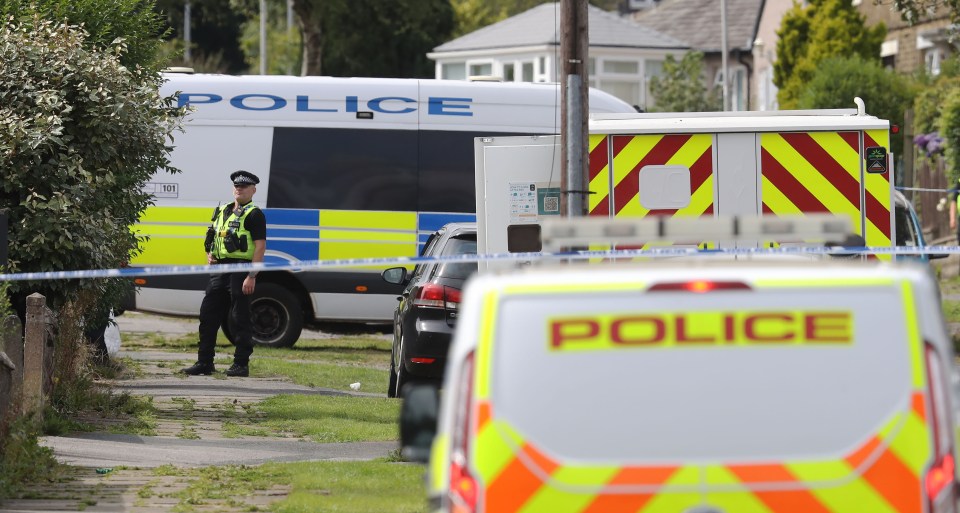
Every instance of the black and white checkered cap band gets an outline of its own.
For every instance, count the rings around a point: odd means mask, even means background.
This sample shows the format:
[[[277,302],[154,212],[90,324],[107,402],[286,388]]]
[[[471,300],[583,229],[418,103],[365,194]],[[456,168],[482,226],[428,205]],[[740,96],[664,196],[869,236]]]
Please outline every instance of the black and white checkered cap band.
[[[247,176],[242,175],[237,177],[233,180],[234,185],[235,184],[255,184],[256,182],[255,180]]]

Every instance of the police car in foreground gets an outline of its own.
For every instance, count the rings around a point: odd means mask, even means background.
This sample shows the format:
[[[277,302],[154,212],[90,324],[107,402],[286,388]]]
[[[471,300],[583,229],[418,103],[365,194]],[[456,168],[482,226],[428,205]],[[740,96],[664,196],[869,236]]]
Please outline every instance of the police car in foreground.
[[[428,484],[433,510],[464,512],[665,512],[688,513],[851,512],[956,512],[955,436],[949,382],[954,356],[930,275],[915,263],[867,262],[785,257],[744,260],[665,259],[641,264],[549,265],[474,277],[466,286],[437,416],[435,389],[411,389],[404,405],[401,433],[408,456],[429,453]],[[710,229],[719,238],[723,229],[746,236],[745,219],[737,223],[716,219]],[[664,238],[690,232],[681,220],[667,222]],[[805,222],[826,235],[829,223],[808,215]],[[589,230],[624,233],[622,223],[605,230],[594,222]],[[762,241],[768,233],[760,222],[751,236]],[[566,225],[561,231],[574,236],[584,225]],[[554,230],[545,222],[545,238]]]

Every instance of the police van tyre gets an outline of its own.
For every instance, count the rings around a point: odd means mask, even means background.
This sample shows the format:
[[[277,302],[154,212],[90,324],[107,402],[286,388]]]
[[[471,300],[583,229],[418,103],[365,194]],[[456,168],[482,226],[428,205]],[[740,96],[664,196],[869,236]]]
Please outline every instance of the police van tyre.
[[[255,292],[251,298],[251,319],[253,327],[253,338],[256,345],[275,347],[288,347],[293,346],[300,336],[303,328],[303,314],[299,301],[293,293],[278,284],[267,282],[256,284]],[[233,335],[235,323],[232,319],[224,325],[223,330],[228,339],[233,343]]]

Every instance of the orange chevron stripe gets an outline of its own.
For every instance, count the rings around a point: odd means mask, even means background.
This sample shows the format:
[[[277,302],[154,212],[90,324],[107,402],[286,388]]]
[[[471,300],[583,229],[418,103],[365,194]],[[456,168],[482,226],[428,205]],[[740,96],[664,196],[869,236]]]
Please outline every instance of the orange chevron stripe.
[[[519,457],[515,457],[493,481],[486,492],[486,511],[497,512],[509,512],[519,510],[544,484]],[[548,474],[552,474],[559,466],[555,461],[545,455],[527,442],[520,451],[533,460],[536,467]]]
[[[753,491],[753,494],[769,508],[778,513],[831,513],[831,511],[808,490],[782,490],[778,491]],[[770,465],[749,465],[727,466],[728,470],[738,477],[743,483],[784,482],[798,482],[797,478],[788,469],[781,465],[772,464]]]
[[[845,460],[849,465],[855,469],[859,467],[881,444],[881,439],[877,436],[873,436],[869,441],[846,457]]]
[[[892,452],[888,450],[864,473],[864,479],[900,513],[920,513],[922,509],[922,501],[920,481],[904,463]]]
[[[912,408],[915,414],[919,416],[922,420],[927,421],[926,412],[925,399],[923,393],[919,392],[912,393]]]
[[[478,432],[483,429],[492,417],[492,408],[488,400],[484,400],[482,401],[478,401],[477,407],[477,430]]]
[[[614,494],[601,492],[582,513],[599,513],[603,512],[620,513],[633,513],[642,509],[649,500],[653,498],[656,494],[645,493],[641,494]],[[670,467],[623,467],[606,485],[655,484],[665,484],[681,467],[672,466]]]

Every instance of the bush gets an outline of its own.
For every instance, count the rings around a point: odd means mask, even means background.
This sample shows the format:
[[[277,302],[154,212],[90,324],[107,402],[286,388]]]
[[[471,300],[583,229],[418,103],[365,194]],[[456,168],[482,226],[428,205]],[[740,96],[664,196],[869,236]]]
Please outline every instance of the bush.
[[[905,106],[911,104],[913,97],[913,91],[907,79],[882,67],[880,63],[857,56],[835,57],[822,61],[799,98],[798,107],[804,109],[850,108],[854,107],[853,97],[859,97],[865,101],[867,113],[903,126]],[[903,145],[902,137],[891,137],[891,150],[896,154],[901,154]]]
[[[85,46],[86,33],[77,28],[37,19],[21,25],[8,18],[0,27],[0,208],[9,214],[9,271],[14,272],[115,268],[123,265],[138,252],[142,239],[129,230],[152,199],[142,188],[157,170],[172,172],[165,140],[180,121],[180,112],[173,108],[172,99],[159,96],[160,75],[140,68],[127,68],[119,62],[126,49],[121,41],[100,51]],[[104,280],[17,282],[10,287],[17,309],[23,296],[36,291],[44,294],[55,312],[84,290],[93,295],[92,310],[82,314],[85,325],[103,325],[109,313],[130,287],[123,279]]]

